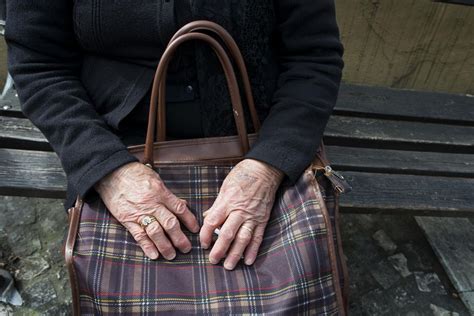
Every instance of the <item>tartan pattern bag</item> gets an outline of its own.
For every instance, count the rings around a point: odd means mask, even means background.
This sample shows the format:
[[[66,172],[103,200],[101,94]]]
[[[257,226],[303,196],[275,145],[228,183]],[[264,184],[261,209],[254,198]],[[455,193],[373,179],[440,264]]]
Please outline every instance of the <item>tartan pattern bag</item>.
[[[241,262],[230,272],[220,264],[214,265],[209,262],[209,251],[201,248],[198,235],[182,229],[192,243],[192,250],[185,254],[178,252],[175,259],[168,261],[160,256],[157,260],[148,259],[126,229],[110,213],[100,198],[84,200],[78,197],[75,206],[69,209],[69,231],[64,246],[65,257],[70,276],[75,314],[94,315],[151,315],[159,313],[174,315],[344,315],[347,311],[347,272],[342,251],[338,220],[338,194],[349,189],[343,178],[329,168],[322,143],[313,162],[292,186],[285,179],[278,189],[271,214],[257,258],[253,265],[248,266]],[[207,21],[196,21],[182,28],[171,41],[160,62],[153,86],[146,145],[128,147],[129,151],[159,174],[166,186],[178,197],[186,200],[190,209],[202,224],[204,211],[210,208],[218,195],[220,186],[234,165],[241,160],[243,155],[256,138],[254,134],[247,135],[242,116],[242,106],[239,99],[238,88],[230,61],[220,44],[210,36],[198,31],[203,29],[214,32],[226,44],[237,63],[245,86],[247,99],[252,100],[242,59],[229,34],[219,26]],[[164,126],[164,86],[167,62],[178,45],[192,39],[204,40],[212,45],[224,67],[233,99],[232,103],[239,135],[235,136],[189,140],[166,141]],[[156,118],[159,123],[158,142],[153,142]],[[252,115],[256,129],[260,125]],[[251,113],[256,113],[250,100]]]

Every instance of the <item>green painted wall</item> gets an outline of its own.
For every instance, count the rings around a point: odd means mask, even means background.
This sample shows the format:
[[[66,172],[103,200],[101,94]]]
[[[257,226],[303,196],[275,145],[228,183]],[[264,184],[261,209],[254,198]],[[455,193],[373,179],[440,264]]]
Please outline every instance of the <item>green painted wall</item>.
[[[336,0],[338,21],[341,31],[341,37],[345,47],[345,63],[344,79],[346,82],[402,88],[474,94],[474,7],[438,3],[427,0]]]

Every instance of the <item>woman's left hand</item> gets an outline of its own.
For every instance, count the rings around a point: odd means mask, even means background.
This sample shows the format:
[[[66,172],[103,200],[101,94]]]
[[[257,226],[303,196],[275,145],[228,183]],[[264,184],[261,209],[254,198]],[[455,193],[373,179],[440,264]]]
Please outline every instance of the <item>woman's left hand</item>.
[[[220,233],[209,255],[209,259],[212,264],[216,264],[225,257],[224,267],[229,270],[233,270],[245,251],[245,264],[250,265],[255,261],[274,202],[276,192],[284,177],[284,173],[266,163],[252,159],[244,159],[231,170],[223,182],[219,194],[211,208],[204,213],[205,217],[203,225],[200,231],[200,239],[202,247],[206,249],[211,245],[213,231],[220,227]]]

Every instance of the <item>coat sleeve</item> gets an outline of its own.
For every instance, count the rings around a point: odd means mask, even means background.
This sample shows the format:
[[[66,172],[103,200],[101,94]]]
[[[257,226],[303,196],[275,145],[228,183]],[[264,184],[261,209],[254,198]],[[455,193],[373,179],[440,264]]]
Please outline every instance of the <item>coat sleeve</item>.
[[[82,198],[92,186],[105,175],[123,164],[138,160],[128,152],[126,147],[112,131],[97,112],[80,80],[82,54],[74,35],[73,28],[72,1],[58,0],[7,0],[6,40],[8,47],[8,69],[13,78],[25,116],[43,133],[58,156],[68,179],[68,185],[72,187]]]
[[[293,184],[314,159],[318,147],[322,139],[323,133],[333,109],[337,98],[343,65],[343,48],[339,38],[339,30],[336,22],[334,0],[274,0],[277,15],[276,46],[279,55],[280,71],[276,90],[273,97],[270,112],[263,123],[258,139],[245,157],[263,161],[283,171]]]

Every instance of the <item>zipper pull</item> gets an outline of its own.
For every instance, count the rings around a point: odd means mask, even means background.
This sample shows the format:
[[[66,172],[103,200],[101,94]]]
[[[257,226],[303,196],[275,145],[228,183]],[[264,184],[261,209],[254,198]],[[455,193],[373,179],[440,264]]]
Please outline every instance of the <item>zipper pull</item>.
[[[352,189],[352,188],[345,178],[339,173],[333,170],[331,166],[327,165],[324,168],[324,175],[329,179],[336,190],[342,194],[343,193],[347,193],[353,190]]]

